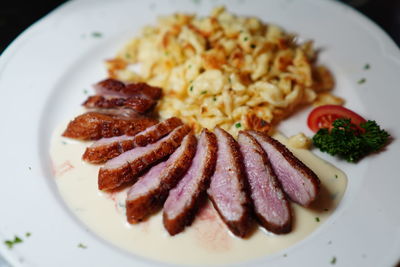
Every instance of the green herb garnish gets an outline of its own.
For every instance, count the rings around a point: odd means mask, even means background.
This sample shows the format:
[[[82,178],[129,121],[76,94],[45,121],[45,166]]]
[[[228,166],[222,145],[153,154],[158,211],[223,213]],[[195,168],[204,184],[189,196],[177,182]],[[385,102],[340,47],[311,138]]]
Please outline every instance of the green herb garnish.
[[[333,256],[330,262],[332,265],[336,264],[337,259],[336,259],[335,255],[334,258]]]
[[[101,38],[102,37],[102,33],[98,32],[92,32],[91,36],[92,34],[92,37],[98,38]]]
[[[359,84],[363,84],[367,81],[365,80],[367,79],[363,78],[359,80],[358,83]]]
[[[4,243],[9,249],[12,249],[14,245],[18,244],[23,242],[23,240],[17,236],[15,236],[13,240],[5,240]]]
[[[243,41],[244,39],[244,41],[248,41],[248,37],[244,37]]]
[[[202,91],[201,93],[202,95],[207,93],[207,91]]]
[[[29,232],[25,233],[26,238],[27,237],[30,237],[32,235],[30,234],[32,233]]]
[[[318,222],[320,222],[320,218],[319,217],[315,217],[315,221]]]
[[[213,101],[217,101],[217,97],[215,95],[213,98]]]
[[[192,91],[193,91],[193,86],[194,85],[190,86],[189,90]]]
[[[235,124],[235,126],[236,128],[240,128],[241,127],[241,123],[239,122]]]
[[[365,64],[363,69],[366,70],[370,69],[370,64],[366,63],[368,64]]]
[[[87,247],[87,246],[81,243],[79,243],[78,246],[79,248],[86,249]]]
[[[336,119],[332,124],[333,128],[329,131],[328,129],[324,128],[321,129],[314,135],[313,140],[314,145],[324,152],[326,152],[334,156],[337,155],[342,158],[343,158],[349,162],[356,162],[367,155],[380,150],[387,144],[390,136],[386,131],[380,128],[375,121],[368,121],[359,125],[352,124],[350,119],[340,118],[342,119]]]

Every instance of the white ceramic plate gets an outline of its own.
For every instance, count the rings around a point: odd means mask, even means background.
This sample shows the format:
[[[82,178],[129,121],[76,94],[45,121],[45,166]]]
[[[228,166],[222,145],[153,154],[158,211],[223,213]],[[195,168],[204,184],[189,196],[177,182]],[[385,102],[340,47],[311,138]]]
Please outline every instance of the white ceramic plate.
[[[397,139],[400,134],[399,117],[400,53],[395,44],[374,24],[348,7],[332,1],[293,0],[171,1],[71,1],[47,16],[24,32],[0,57],[0,91],[2,122],[0,134],[2,142],[1,164],[2,176],[0,191],[0,240],[12,239],[16,234],[25,240],[10,250],[0,243],[0,252],[14,266],[133,266],[158,264],[114,248],[90,232],[70,213],[59,196],[52,175],[49,156],[50,136],[56,125],[72,117],[84,98],[84,89],[89,87],[92,83],[105,77],[104,59],[113,57],[116,51],[144,25],[155,21],[157,15],[178,11],[195,12],[205,15],[216,5],[225,4],[229,10],[237,14],[258,16],[265,21],[278,24],[306,39],[314,39],[317,47],[322,49],[320,60],[333,70],[337,83],[335,93],[347,99],[347,105],[367,118],[375,119],[392,134],[394,140],[383,153],[369,157],[358,164],[348,164],[321,153],[317,153],[346,172],[349,184],[344,198],[333,216],[307,239],[280,253],[244,264],[276,266],[329,266],[334,256],[338,266],[389,266],[397,263],[400,256],[400,193],[400,177],[398,170],[400,151],[400,144]],[[311,134],[304,124],[308,109],[282,125],[281,130],[288,135],[301,131]],[[89,249],[81,249],[76,246],[81,242],[88,245]],[[366,78],[365,84],[357,84],[361,78]],[[366,63],[371,66],[369,70],[362,69]],[[23,235],[28,232],[32,234],[29,238]]]

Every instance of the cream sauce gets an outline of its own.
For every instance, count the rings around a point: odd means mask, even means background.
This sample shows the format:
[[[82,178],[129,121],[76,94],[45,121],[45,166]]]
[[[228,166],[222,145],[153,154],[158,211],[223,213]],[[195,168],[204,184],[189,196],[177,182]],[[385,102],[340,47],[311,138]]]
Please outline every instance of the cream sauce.
[[[321,191],[319,197],[311,208],[304,208],[293,203],[294,225],[292,232],[284,235],[274,235],[258,227],[248,239],[241,239],[232,235],[209,203],[200,210],[193,224],[182,233],[171,238],[163,227],[161,212],[153,216],[147,221],[134,225],[127,224],[125,213],[125,203],[126,191],[111,194],[102,192],[97,189],[97,177],[99,166],[88,164],[81,160],[82,155],[89,142],[80,142],[60,137],[65,124],[54,132],[51,145],[51,156],[53,163],[55,180],[60,193],[71,210],[94,232],[116,246],[133,253],[147,258],[170,263],[189,264],[225,264],[243,261],[260,257],[280,251],[304,239],[325,222],[334,211],[342,198],[346,188],[347,179],[344,173],[330,164],[319,158],[307,150],[290,148],[295,155],[299,158],[317,174],[321,181]],[[286,139],[278,134],[277,139],[285,143]]]

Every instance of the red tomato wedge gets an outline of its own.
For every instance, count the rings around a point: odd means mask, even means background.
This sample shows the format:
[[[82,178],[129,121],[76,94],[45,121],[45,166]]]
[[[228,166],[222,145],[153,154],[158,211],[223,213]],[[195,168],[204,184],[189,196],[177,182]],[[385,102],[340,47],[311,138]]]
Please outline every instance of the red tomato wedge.
[[[340,118],[344,118],[351,119],[351,123],[352,123],[358,126],[361,123],[363,123],[367,121],[362,117],[356,113],[348,109],[338,105],[325,105],[314,108],[311,112],[308,117],[307,122],[308,126],[313,132],[317,132],[319,129],[324,128],[331,129],[333,121]]]

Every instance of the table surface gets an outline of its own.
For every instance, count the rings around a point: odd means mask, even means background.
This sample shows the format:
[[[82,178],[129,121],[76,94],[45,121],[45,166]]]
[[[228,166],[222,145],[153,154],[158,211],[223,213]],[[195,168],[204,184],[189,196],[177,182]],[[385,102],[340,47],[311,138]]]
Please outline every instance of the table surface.
[[[28,27],[33,23],[66,1],[56,0],[38,0],[34,1],[14,0],[1,3],[0,14],[0,55],[12,41]],[[400,0],[342,0],[342,1],[358,10],[368,17],[380,26],[383,30],[387,32],[400,48]],[[0,256],[0,267],[7,267],[9,266]]]

